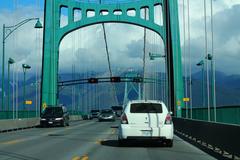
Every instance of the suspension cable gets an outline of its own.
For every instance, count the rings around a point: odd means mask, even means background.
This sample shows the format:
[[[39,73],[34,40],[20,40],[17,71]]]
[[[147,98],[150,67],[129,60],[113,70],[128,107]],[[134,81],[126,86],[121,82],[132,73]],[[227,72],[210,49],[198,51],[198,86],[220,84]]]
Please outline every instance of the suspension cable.
[[[216,85],[215,80],[216,76],[215,73],[216,75],[215,68],[215,61],[216,63],[215,59],[214,46],[214,31],[213,16],[213,0],[211,0],[211,33],[212,45],[212,49],[211,47],[212,51],[211,50],[212,54],[212,79],[213,79],[212,82],[213,82],[212,87],[213,85],[212,92],[212,103],[214,110],[214,119],[215,123],[217,121],[216,118],[217,117],[216,112]]]
[[[110,73],[110,77],[112,77],[112,72],[110,58],[108,47],[107,39],[106,34],[105,25],[103,22],[102,24],[104,36],[105,46],[107,57],[108,64],[108,68]]]
[[[185,8],[185,0],[183,0],[183,48],[184,64],[184,82],[185,86],[184,84],[185,88],[185,97],[188,97],[188,90],[187,75],[187,61],[186,46],[186,23]],[[188,102],[185,102],[186,116],[187,119],[188,117]]]
[[[144,28],[144,40],[143,55],[143,79],[147,76],[145,75],[146,73],[146,28]],[[143,94],[143,99],[147,100],[146,99],[146,86],[144,82],[143,85],[143,92],[142,96]],[[146,21],[146,8],[144,8],[144,18]]]
[[[106,32],[105,25],[103,22],[102,25],[104,36],[105,47],[107,56],[108,66],[109,71],[110,75],[111,78],[113,76],[112,71],[110,59],[110,56],[108,46]],[[112,92],[114,96],[115,100],[115,101],[119,106],[119,102],[117,97],[115,85],[112,84],[111,87],[112,85]],[[103,0],[98,1],[100,2],[101,5],[101,1]]]
[[[192,104],[193,106],[192,93],[192,66],[191,62],[192,64],[191,57],[192,59],[191,49],[190,44],[191,46],[191,42],[190,35],[191,37],[190,21],[190,4],[189,0],[187,1],[188,5],[187,3],[188,7],[188,46],[189,62],[189,92],[190,104],[189,108],[190,106],[190,117],[192,120],[192,106],[193,108]]]
[[[208,55],[208,44],[207,29],[207,13],[206,0],[204,0],[204,23],[205,29],[204,27],[205,33],[205,54],[206,58],[205,56],[204,58],[206,62],[206,66],[207,78],[207,99],[208,115],[208,121],[210,121],[210,102],[209,98],[210,94],[209,87],[209,71],[208,60],[206,59]]]

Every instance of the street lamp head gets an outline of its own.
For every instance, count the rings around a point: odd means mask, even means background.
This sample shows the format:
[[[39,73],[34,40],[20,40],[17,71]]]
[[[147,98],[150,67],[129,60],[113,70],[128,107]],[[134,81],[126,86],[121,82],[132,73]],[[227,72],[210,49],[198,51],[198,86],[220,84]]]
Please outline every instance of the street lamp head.
[[[150,57],[150,60],[155,60],[155,58],[154,57]]]
[[[43,28],[43,26],[38,18],[36,25],[35,23],[35,27],[33,28],[39,29]]]
[[[9,57],[8,63],[11,64],[15,63],[14,59],[10,58]]]
[[[205,63],[204,62],[202,59],[200,62],[195,65],[200,66],[201,66]]]
[[[23,69],[30,69],[32,67],[26,64],[22,64]]]
[[[214,57],[210,54],[208,54],[205,58],[208,60],[212,60],[213,58]]]

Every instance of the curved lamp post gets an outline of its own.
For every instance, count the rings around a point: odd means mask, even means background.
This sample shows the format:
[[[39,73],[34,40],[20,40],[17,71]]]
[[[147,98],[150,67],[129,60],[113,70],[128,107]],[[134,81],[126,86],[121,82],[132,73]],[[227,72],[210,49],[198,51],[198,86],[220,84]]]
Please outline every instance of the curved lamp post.
[[[10,107],[10,65],[15,63],[14,59],[10,58],[9,57],[8,64],[8,98],[7,111],[9,111]]]
[[[39,19],[40,18],[28,18],[30,19],[26,19],[22,21],[15,25],[11,26],[5,26],[5,24],[3,24],[3,37],[2,44],[3,42],[2,58],[2,107],[3,109],[5,105],[4,100],[4,79],[5,73],[4,75],[5,70],[4,66],[5,58],[5,42],[10,35],[16,30],[23,25],[29,22],[29,21],[36,20],[37,20],[37,22],[34,27],[34,28],[39,29],[43,28],[43,27]]]
[[[26,100],[25,93],[26,89],[25,91],[26,83],[26,71],[32,67],[26,64],[22,64],[23,71],[24,75],[24,80],[23,93],[23,97],[24,97],[23,101],[24,111],[25,109],[25,102]]]
[[[206,59],[210,61],[211,61],[211,75],[212,73],[211,78],[211,101],[214,113],[214,120],[216,123],[216,115],[217,117],[216,112],[216,94],[215,85],[216,87],[215,78],[214,61],[213,54],[209,54],[204,58]]]
[[[204,61],[205,60],[201,60],[200,62],[195,65],[203,67],[202,68],[202,107],[205,107],[205,82],[204,84],[205,78],[204,71],[205,67],[204,64],[205,66]]]

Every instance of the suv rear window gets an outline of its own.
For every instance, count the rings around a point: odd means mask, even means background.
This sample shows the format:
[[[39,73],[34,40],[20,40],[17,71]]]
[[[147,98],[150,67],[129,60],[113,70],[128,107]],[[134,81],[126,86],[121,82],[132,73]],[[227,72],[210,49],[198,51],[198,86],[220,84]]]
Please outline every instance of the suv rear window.
[[[133,103],[132,105],[131,103],[130,112],[133,113],[162,113],[162,106],[161,104],[153,103]]]
[[[62,116],[63,115],[63,111],[62,107],[48,107],[44,110],[43,115],[44,116]]]

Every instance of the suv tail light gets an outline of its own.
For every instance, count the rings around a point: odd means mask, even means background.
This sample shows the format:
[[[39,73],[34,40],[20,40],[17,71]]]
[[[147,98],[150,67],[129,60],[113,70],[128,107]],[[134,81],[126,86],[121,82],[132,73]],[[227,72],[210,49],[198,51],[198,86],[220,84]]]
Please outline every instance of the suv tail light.
[[[121,117],[121,123],[124,124],[128,124],[128,120],[126,114],[124,113]]]
[[[165,124],[172,124],[172,118],[170,114],[171,113],[168,113],[165,119]]]

